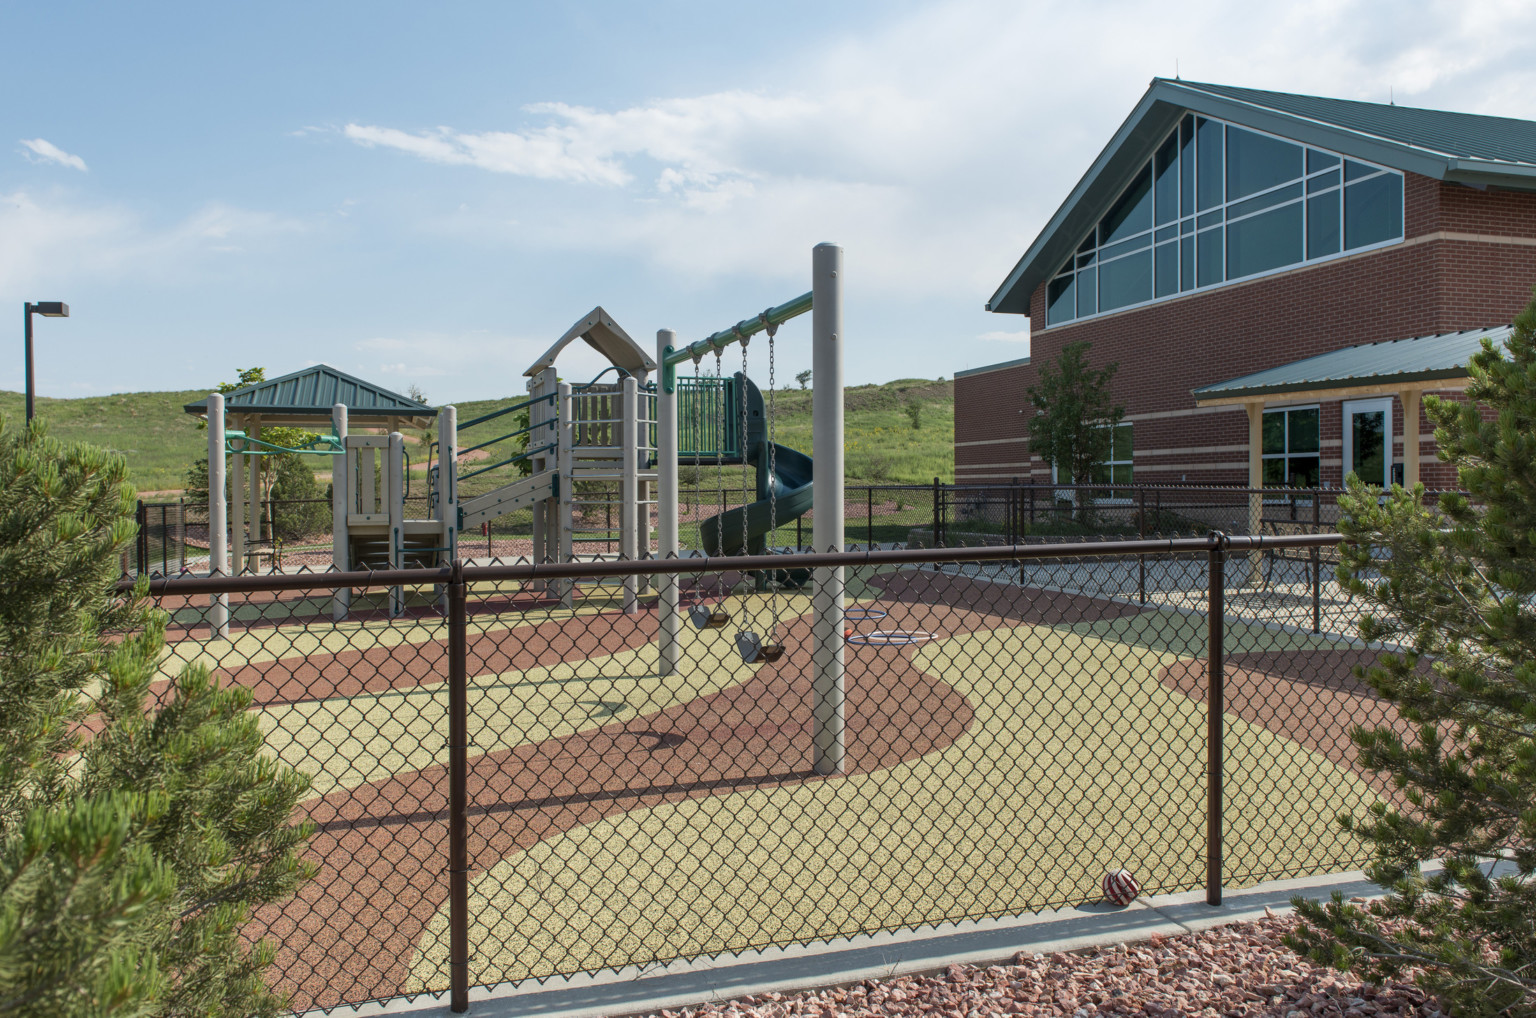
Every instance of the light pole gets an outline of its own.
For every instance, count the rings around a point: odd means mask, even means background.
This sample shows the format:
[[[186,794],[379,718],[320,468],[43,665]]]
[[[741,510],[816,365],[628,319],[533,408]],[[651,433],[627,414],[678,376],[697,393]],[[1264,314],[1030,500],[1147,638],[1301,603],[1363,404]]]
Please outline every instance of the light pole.
[[[34,417],[34,378],[32,328],[32,315],[37,314],[47,317],[69,317],[69,306],[62,302],[52,302],[24,303],[25,363],[25,421],[30,424]]]

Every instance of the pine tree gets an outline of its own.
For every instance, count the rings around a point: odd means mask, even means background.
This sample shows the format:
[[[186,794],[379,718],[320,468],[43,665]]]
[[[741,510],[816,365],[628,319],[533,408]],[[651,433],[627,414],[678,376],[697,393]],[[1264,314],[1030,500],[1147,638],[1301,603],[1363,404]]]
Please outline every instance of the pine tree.
[[[1362,765],[1391,777],[1407,799],[1404,810],[1377,803],[1364,818],[1340,818],[1375,850],[1369,876],[1390,893],[1363,909],[1336,897],[1329,903],[1296,902],[1303,920],[1291,944],[1316,960],[1378,980],[1421,968],[1420,982],[1459,1015],[1536,1015],[1536,766],[1536,302],[1533,297],[1500,352],[1487,340],[1471,361],[1467,402],[1424,397],[1442,459],[1456,465],[1464,494],[1441,495],[1437,509],[1422,505],[1423,485],[1408,493],[1396,485],[1386,498],[1353,478],[1341,503],[1345,511],[1341,582],[1369,606],[1359,625],[1361,638],[1397,647],[1360,676],[1418,730],[1407,740],[1389,727],[1353,732]],[[1423,875],[1419,863],[1440,856],[1444,871]],[[1511,872],[1492,874],[1494,859]]]
[[[262,734],[244,688],[219,690],[203,667],[188,667],[159,698],[152,695],[164,646],[165,616],[150,609],[141,587],[125,595],[114,594],[118,557],[134,541],[133,493],[122,458],[84,445],[64,445],[48,437],[40,422],[18,431],[0,419],[0,655],[0,1012],[9,1016],[276,1015],[284,1004],[263,979],[274,950],[270,942],[246,945],[239,934],[255,908],[289,896],[310,871],[298,855],[310,829],[289,822],[308,780],[262,753]]]

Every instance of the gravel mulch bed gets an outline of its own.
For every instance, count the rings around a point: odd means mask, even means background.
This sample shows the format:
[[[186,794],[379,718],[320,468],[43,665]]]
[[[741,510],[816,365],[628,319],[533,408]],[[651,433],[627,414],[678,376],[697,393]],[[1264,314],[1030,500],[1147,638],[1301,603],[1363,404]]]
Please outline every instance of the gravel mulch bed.
[[[1421,990],[1409,984],[1366,986],[1355,977],[1312,966],[1284,947],[1280,939],[1296,922],[1289,916],[1225,926],[1199,933],[1073,953],[1017,955],[1012,965],[981,967],[951,965],[945,974],[866,981],[856,986],[798,994],[771,993],[658,1014],[662,1018],[851,1018],[873,1015],[903,1015],[927,1018],[984,1018],[995,1015],[1054,1016],[1134,1015],[1171,1016],[1311,1018],[1315,1016],[1442,1016]]]

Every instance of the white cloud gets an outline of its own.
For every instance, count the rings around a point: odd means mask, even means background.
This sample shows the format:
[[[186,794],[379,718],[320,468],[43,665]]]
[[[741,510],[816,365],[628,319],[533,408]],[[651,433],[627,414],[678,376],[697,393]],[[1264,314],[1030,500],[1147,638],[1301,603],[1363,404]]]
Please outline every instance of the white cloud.
[[[979,340],[1012,343],[1028,343],[1030,339],[1030,332],[1026,329],[1021,331],[990,331],[982,333],[977,337]]]
[[[81,157],[65,152],[43,138],[30,139],[23,139],[19,142],[33,154],[27,157],[35,162],[51,162],[88,173],[88,167]]]
[[[849,248],[850,283],[884,294],[983,302],[1141,95],[1153,75],[1173,76],[1176,60],[1186,78],[1349,98],[1413,102],[1532,118],[1529,95],[1536,91],[1536,5],[1506,1],[1475,3],[1312,0],[1245,13],[1214,0],[1169,7],[1165,1],[1058,4],[963,0],[918,9],[913,15],[775,60],[772,80],[793,86],[708,92],[599,109],[560,102],[530,104],[506,131],[469,132],[442,126],[426,132],[350,123],[343,133],[362,145],[393,148],[432,162],[468,166],[543,184],[532,201],[516,181],[506,186],[517,216],[492,214],[429,223],[431,230],[471,232],[532,250],[624,255],[690,280],[802,276],[810,244],[832,238]]]
[[[20,191],[0,194],[0,235],[7,239],[0,247],[0,298],[22,299],[40,285],[57,285],[58,280],[131,279],[178,282],[200,271],[207,253],[231,254],[308,228],[303,221],[266,212],[246,210],[220,203],[208,203],[179,222],[163,226],[148,224],[141,215],[120,206],[82,203],[57,193],[36,194]]]

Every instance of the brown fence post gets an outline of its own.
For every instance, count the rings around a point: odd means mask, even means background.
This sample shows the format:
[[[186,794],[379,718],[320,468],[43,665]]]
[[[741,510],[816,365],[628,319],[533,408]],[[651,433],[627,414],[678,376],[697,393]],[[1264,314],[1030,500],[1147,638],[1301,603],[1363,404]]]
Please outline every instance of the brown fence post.
[[[1224,597],[1227,536],[1220,532],[1212,532],[1210,536],[1209,568],[1208,634],[1207,756],[1206,897],[1208,905],[1219,906],[1222,901],[1223,848],[1224,692]]]
[[[867,548],[872,549],[874,544],[873,539],[873,485],[867,489]]]
[[[462,559],[454,559],[448,587],[449,717],[449,808],[450,950],[449,955],[451,1010],[458,1014],[468,1010],[469,966],[468,938],[467,763],[468,738],[467,727],[467,595]]]
[[[1143,488],[1138,491],[1139,502],[1138,521],[1138,538],[1145,540],[1147,535],[1146,528],[1146,492]],[[1138,555],[1139,577],[1139,596],[1141,605],[1145,605],[1147,601],[1146,590],[1146,554]]]
[[[1320,596],[1320,569],[1321,561],[1320,548],[1314,546],[1311,550],[1313,611],[1313,633],[1320,633],[1321,625]],[[1320,533],[1320,491],[1314,490],[1312,495],[1313,511],[1313,535]]]
[[[143,575],[147,570],[148,561],[147,510],[145,502],[141,499],[137,501],[136,514],[137,531],[135,548],[136,554],[136,566],[134,575]],[[162,510],[162,522],[164,517]]]

